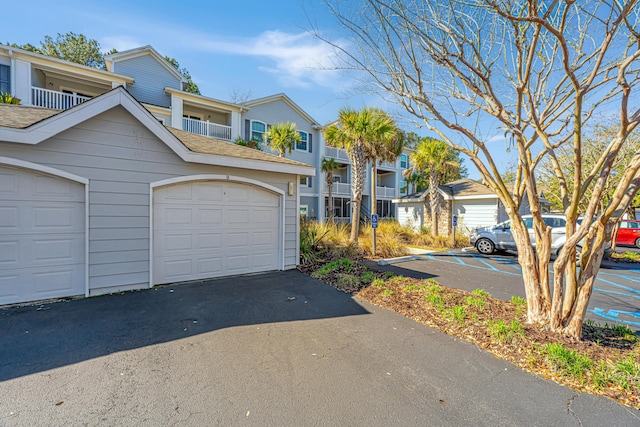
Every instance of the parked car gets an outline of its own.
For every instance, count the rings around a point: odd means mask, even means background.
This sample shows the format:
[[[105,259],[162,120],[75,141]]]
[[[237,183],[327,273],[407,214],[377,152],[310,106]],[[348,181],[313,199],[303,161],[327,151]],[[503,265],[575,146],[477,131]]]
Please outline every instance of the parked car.
[[[640,221],[626,221],[621,221],[615,240],[617,245],[634,245],[640,249]]]
[[[516,244],[511,231],[510,225],[510,221],[506,221],[490,227],[481,228],[473,230],[470,236],[470,243],[482,254],[490,254],[497,250],[516,250]],[[542,216],[545,223],[552,229],[551,236],[551,247],[552,255],[557,255],[566,241],[566,219],[563,215],[553,214],[543,214]],[[526,215],[522,217],[528,230],[532,243],[535,247],[535,237],[533,229],[533,220],[531,215]]]

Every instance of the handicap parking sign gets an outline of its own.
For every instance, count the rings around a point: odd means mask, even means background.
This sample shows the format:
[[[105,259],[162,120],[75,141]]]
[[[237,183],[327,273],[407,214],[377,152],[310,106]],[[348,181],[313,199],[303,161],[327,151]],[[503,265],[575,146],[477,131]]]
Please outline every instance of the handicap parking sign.
[[[378,220],[379,218],[377,214],[372,214],[371,217],[371,224],[373,229],[377,229],[378,227]]]
[[[457,227],[458,218],[455,214],[452,218],[452,223],[453,227]]]

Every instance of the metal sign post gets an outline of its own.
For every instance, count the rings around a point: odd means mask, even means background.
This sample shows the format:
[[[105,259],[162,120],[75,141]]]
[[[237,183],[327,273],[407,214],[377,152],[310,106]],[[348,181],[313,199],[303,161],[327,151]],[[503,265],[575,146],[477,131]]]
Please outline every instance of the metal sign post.
[[[371,216],[372,236],[372,250],[374,257],[376,254],[376,230],[378,227],[378,222],[379,218],[377,214],[372,214]]]
[[[452,247],[455,247],[455,236],[458,219],[459,218],[455,215],[453,215],[452,218]]]

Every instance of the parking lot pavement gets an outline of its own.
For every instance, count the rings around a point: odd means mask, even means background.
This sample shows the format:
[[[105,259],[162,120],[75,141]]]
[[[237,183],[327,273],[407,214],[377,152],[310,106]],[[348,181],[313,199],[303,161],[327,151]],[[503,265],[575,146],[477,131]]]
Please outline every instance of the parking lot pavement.
[[[60,425],[161,426],[405,426],[638,425],[640,413],[603,397],[577,392],[526,372],[469,343],[444,334],[394,312],[358,300],[295,270],[207,281],[29,307],[0,309],[0,426],[55,426]]]
[[[514,253],[487,255],[481,255],[473,249],[468,250],[451,250],[426,254],[407,261],[384,267],[377,266],[376,268],[389,270],[413,277],[424,278],[433,277],[444,285],[470,291],[481,288],[492,294],[494,297],[507,300],[514,296],[525,297],[521,268]],[[640,331],[640,270],[621,263],[614,265],[604,263],[599,272],[591,299],[587,317],[599,323],[622,323],[636,331]],[[549,274],[553,274],[552,264],[549,264]]]

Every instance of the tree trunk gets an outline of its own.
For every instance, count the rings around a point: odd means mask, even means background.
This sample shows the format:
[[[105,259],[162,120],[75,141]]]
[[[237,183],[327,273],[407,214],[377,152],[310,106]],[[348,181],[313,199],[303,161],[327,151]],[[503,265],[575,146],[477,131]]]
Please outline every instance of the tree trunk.
[[[371,169],[371,208],[370,210],[372,215],[377,214],[376,185],[377,187],[377,170],[376,159],[373,159]],[[372,250],[374,257],[376,254],[376,229],[372,229]]]
[[[350,243],[357,243],[359,231],[359,220],[363,189],[366,179],[366,159],[363,141],[356,141],[354,144],[353,149],[348,152],[352,165],[353,170],[352,185],[352,195],[353,193],[352,207],[351,228]]]
[[[548,317],[544,309],[544,299],[539,286],[539,270],[536,266],[537,261],[526,226],[520,217],[516,216],[515,218],[511,218],[511,230],[518,249],[518,261],[522,269],[523,279],[527,301],[527,322],[531,324],[541,324],[546,322]],[[543,274],[547,274],[546,268]]]
[[[334,215],[333,202],[332,190],[333,186],[333,174],[331,171],[327,172],[327,176],[328,196],[328,200],[329,216],[328,214],[329,221],[333,222]]]
[[[438,210],[438,186],[437,171],[435,167],[431,167],[429,177],[429,188],[430,200],[431,222],[433,235],[437,237],[439,235],[438,218],[437,214]]]

